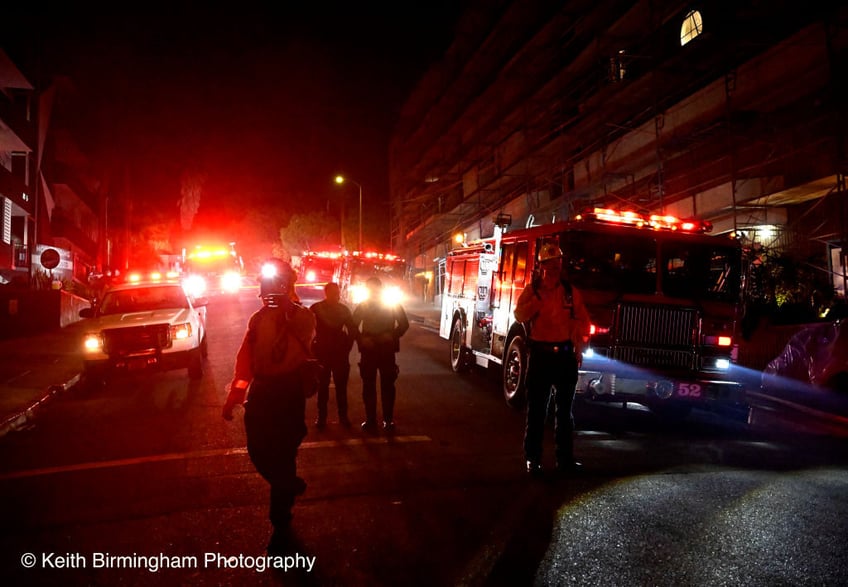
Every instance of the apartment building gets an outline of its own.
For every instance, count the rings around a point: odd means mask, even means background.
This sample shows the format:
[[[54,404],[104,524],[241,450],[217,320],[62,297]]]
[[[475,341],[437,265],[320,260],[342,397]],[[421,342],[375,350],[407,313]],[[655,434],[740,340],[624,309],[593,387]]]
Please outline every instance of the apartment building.
[[[35,242],[35,227],[34,156],[36,149],[36,124],[34,106],[35,95],[33,85],[18,69],[5,52],[0,49],[0,215],[0,283],[19,282],[29,283],[30,252]]]
[[[105,188],[91,160],[84,152],[75,136],[74,124],[81,100],[68,78],[54,77],[42,87],[35,87],[18,68],[4,51],[0,48],[0,209],[2,216],[0,239],[0,283],[31,287],[43,286],[49,277],[69,283],[86,284],[88,274],[96,265],[101,254],[100,230]],[[59,264],[54,268],[42,266],[42,254],[50,248],[59,254]]]
[[[701,218],[713,222],[715,233],[734,232],[746,241],[776,248],[800,248],[823,260],[837,290],[845,295],[845,244],[848,239],[848,197],[846,193],[846,105],[848,101],[848,8],[838,3],[772,1],[576,0],[497,0],[472,4],[457,27],[455,40],[441,61],[427,72],[405,104],[390,144],[390,191],[392,203],[392,246],[414,263],[420,277],[431,282],[424,290],[439,294],[439,264],[457,233],[471,239],[492,235],[496,218],[509,229],[569,218],[590,207],[605,207]]]

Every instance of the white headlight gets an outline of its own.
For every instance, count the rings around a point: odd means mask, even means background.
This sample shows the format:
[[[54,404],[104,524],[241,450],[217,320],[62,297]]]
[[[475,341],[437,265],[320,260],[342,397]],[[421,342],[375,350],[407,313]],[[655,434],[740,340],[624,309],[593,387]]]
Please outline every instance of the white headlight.
[[[195,298],[202,297],[206,290],[206,281],[201,275],[190,275],[183,281],[183,288],[186,293]]]
[[[101,350],[103,345],[103,339],[99,333],[95,333],[91,334],[87,334],[84,339],[84,347],[87,352],[96,352]]]
[[[360,285],[352,285],[349,289],[350,298],[353,304],[359,304],[367,300],[369,296],[369,292],[366,286]]]
[[[186,339],[190,337],[192,332],[192,328],[190,323],[184,323],[182,324],[174,325],[170,327],[172,339],[180,340],[181,339]]]
[[[727,370],[730,366],[730,361],[727,359],[719,358],[721,359],[716,359],[715,363],[715,367],[718,369],[723,370]]]
[[[239,291],[241,287],[241,275],[233,271],[231,271],[224,274],[221,278],[221,289],[228,293],[235,293]]]
[[[403,293],[399,287],[395,286],[391,286],[383,289],[381,296],[381,300],[383,304],[388,305],[395,305],[400,304],[403,300]]]

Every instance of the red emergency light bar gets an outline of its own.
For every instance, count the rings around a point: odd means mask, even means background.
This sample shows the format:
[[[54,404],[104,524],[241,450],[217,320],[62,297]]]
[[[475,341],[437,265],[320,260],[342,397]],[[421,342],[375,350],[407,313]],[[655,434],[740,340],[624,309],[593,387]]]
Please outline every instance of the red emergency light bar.
[[[344,256],[344,253],[336,251],[304,251],[302,256],[307,257],[314,257],[335,259]]]
[[[401,257],[391,253],[380,253],[372,251],[366,252],[354,251],[350,254],[355,257],[360,257],[368,259],[374,259],[390,261],[404,261]]]
[[[642,215],[633,211],[618,211],[611,209],[597,207],[576,216],[576,220],[583,221],[592,221],[635,226],[640,228],[644,227],[659,230],[666,230],[697,233],[706,233],[712,230],[711,222],[694,219],[682,219],[669,215],[650,215],[647,219]]]

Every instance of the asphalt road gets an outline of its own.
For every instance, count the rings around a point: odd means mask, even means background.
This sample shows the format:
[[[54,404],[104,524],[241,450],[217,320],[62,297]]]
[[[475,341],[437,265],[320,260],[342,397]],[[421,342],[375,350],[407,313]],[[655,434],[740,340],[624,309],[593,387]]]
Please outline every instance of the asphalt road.
[[[577,452],[587,469],[578,479],[548,474],[539,480],[524,477],[521,449],[523,415],[508,409],[498,394],[495,373],[480,371],[458,377],[448,368],[446,341],[416,324],[402,341],[396,435],[368,437],[333,423],[323,432],[311,428],[299,455],[299,470],[310,486],[295,508],[295,524],[302,546],[288,571],[259,569],[268,535],[267,488],[246,457],[240,412],[232,423],[220,419],[220,410],[244,324],[259,302],[247,294],[240,299],[214,300],[209,307],[210,352],[203,380],[191,383],[183,371],[125,380],[106,389],[64,394],[39,418],[34,429],[0,439],[0,570],[5,584],[106,585],[194,584],[439,585],[840,585],[848,539],[848,455],[844,440],[809,436],[761,417],[754,428],[700,414],[683,423],[663,423],[647,412],[578,406]],[[354,367],[350,392],[352,420],[362,420],[359,381]],[[553,464],[550,432],[545,464]],[[308,407],[308,423],[315,418],[314,400]]]

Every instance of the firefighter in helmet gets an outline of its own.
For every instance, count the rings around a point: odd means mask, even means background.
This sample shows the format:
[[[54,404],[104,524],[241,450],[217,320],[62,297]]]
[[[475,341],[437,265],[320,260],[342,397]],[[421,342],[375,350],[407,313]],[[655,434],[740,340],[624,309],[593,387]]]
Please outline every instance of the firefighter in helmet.
[[[260,474],[270,485],[270,520],[274,530],[268,546],[269,553],[282,553],[291,543],[290,525],[295,497],[305,491],[306,484],[296,473],[297,450],[306,434],[305,415],[306,392],[301,368],[310,358],[310,346],[315,330],[315,318],[311,312],[292,299],[295,273],[289,264],[279,259],[272,259],[263,266],[260,281],[260,294],[263,306],[250,317],[244,337],[236,357],[234,375],[223,411],[223,418],[232,419],[234,406],[243,403],[248,455]]]
[[[574,472],[582,466],[573,458],[573,423],[572,407],[584,343],[589,334],[589,317],[580,293],[565,277],[562,270],[562,251],[556,243],[548,242],[542,245],[538,253],[539,271],[529,286],[524,289],[517,302],[514,312],[516,320],[524,323],[528,330],[528,363],[526,379],[527,407],[524,446],[527,473],[536,475],[542,472],[541,462],[544,427],[552,386],[554,387],[555,419],[555,439],[557,468],[564,472]]]

